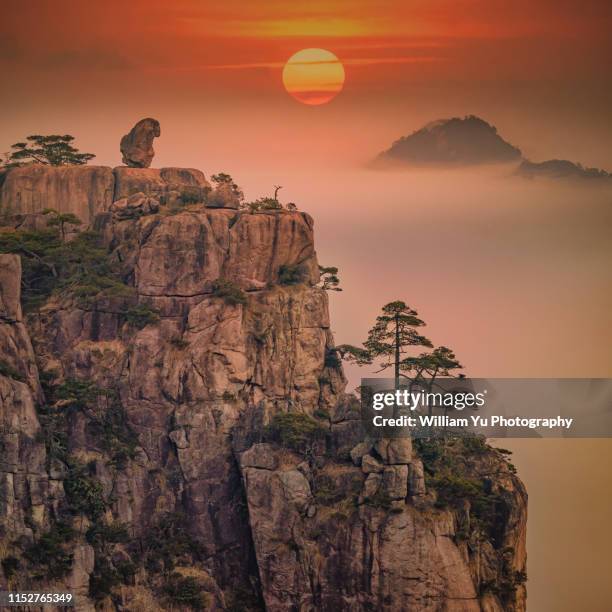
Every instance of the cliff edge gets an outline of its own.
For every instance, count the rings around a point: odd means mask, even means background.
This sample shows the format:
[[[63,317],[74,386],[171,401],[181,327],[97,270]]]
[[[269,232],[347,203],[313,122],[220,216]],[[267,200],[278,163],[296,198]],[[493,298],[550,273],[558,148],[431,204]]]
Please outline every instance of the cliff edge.
[[[95,234],[85,233],[66,246],[74,255],[85,244],[97,263],[94,271],[72,271],[24,316],[20,303],[21,279],[32,272],[15,254],[0,255],[0,525],[1,589],[68,589],[76,595],[77,610],[383,610],[524,612],[526,492],[504,455],[478,439],[441,442],[368,440],[361,428],[359,401],[345,393],[346,380],[334,352],[326,292],[320,287],[312,218],[301,211],[207,208],[207,182],[197,170],[124,168],[100,179],[106,194],[112,181],[113,198],[90,218]],[[4,182],[3,206],[15,191]],[[85,199],[97,199],[98,186]]]

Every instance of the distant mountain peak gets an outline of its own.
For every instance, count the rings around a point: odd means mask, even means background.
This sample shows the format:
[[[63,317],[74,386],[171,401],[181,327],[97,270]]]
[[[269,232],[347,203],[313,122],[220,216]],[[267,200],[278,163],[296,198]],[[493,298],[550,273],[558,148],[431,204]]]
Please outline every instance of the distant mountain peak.
[[[389,149],[380,154],[378,159],[382,161],[397,162],[417,165],[432,164],[453,164],[464,165],[518,161],[521,157],[521,150],[505,141],[498,133],[496,128],[478,116],[468,115],[462,118],[456,117],[432,121],[410,135],[395,141]]]
[[[520,165],[516,173],[527,178],[533,178],[540,177],[556,179],[560,178],[575,179],[608,179],[612,178],[612,174],[604,170],[597,168],[585,167],[581,164],[562,159],[552,159],[541,162],[532,162],[528,160],[524,160]]]

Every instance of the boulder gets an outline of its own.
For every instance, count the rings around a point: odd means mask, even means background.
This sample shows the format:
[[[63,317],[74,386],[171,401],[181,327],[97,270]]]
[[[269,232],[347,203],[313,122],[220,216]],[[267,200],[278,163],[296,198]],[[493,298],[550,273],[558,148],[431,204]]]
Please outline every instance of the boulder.
[[[367,454],[362,457],[361,466],[363,472],[367,474],[372,473],[379,473],[383,471],[383,467],[381,463],[369,454]]]
[[[155,153],[152,145],[154,138],[160,136],[160,125],[157,120],[150,118],[146,118],[141,120],[131,129],[129,133],[123,136],[120,143],[120,147],[123,163],[130,167],[141,168],[147,168],[150,166]]]
[[[270,444],[261,443],[257,443],[240,455],[240,465],[242,469],[249,467],[271,470],[277,469],[277,459]]]
[[[372,448],[372,443],[365,441],[359,443],[350,451],[350,455],[351,459],[356,466],[362,465],[361,464],[364,456],[368,454]]]
[[[283,486],[285,497],[289,503],[293,504],[299,512],[305,511],[313,500],[309,483],[305,476],[296,469],[280,472],[279,477]]]
[[[370,473],[366,479],[364,485],[362,494],[362,498],[372,498],[377,492],[382,482],[382,475],[375,473]]]
[[[391,500],[399,499],[403,499],[407,496],[408,482],[408,466],[404,465],[395,465],[384,468],[383,476],[383,490]]]
[[[375,449],[385,464],[393,465],[396,464],[409,464],[412,459],[412,441],[410,437],[393,439],[383,438],[376,441],[375,445]]]
[[[128,197],[137,193],[141,193],[158,199],[162,204],[177,205],[195,202],[206,202],[208,194],[211,188],[203,173],[199,170],[188,168],[175,168],[171,167],[158,169],[143,168],[118,167],[114,169],[115,185],[114,200],[119,200]]]
[[[113,201],[114,177],[112,170],[108,167],[83,165],[75,166],[51,166],[38,164],[12,168],[6,171],[0,190],[0,214],[8,215],[40,213],[48,207],[62,213],[73,213],[82,220],[85,225],[90,224],[96,214],[108,210]]]
[[[20,299],[21,291],[21,260],[18,255],[10,254],[0,255],[0,319],[9,322],[14,322],[21,321],[22,316],[21,311]]]
[[[133,218],[158,212],[159,208],[159,202],[155,198],[148,196],[140,192],[116,201],[111,206],[111,211],[114,217],[119,220]]]
[[[419,458],[410,464],[409,475],[409,493],[411,497],[416,498],[423,497],[426,493],[425,479],[424,472],[423,463]]]

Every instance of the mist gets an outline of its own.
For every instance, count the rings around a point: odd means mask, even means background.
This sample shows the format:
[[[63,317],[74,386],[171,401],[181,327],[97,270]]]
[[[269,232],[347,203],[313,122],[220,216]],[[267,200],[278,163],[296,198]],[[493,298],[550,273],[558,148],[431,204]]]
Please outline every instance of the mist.
[[[609,377],[612,369],[612,274],[612,187],[607,182],[528,180],[512,176],[512,167],[504,166],[483,169],[376,171],[358,168],[303,170],[288,166],[272,175],[245,170],[239,176],[249,198],[270,192],[272,182],[286,186],[279,194],[284,201],[292,201],[314,217],[316,245],[320,263],[339,266],[343,292],[330,292],[331,320],[337,343],[361,344],[384,303],[400,298],[416,309],[428,325],[423,331],[434,343],[452,347],[470,377]],[[611,598],[606,561],[612,542],[608,524],[612,476],[606,468],[612,455],[612,440],[519,440],[505,439],[499,444],[514,451],[513,460],[529,492],[528,555],[528,611],[568,612],[580,609],[604,612]],[[345,365],[350,390],[374,369]]]

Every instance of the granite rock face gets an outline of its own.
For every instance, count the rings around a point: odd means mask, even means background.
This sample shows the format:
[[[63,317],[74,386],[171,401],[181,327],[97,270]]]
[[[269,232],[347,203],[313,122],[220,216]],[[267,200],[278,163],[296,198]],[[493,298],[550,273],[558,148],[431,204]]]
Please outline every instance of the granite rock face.
[[[207,194],[210,190],[210,186],[202,172],[198,170],[186,168],[164,168],[160,169],[146,168],[147,169],[118,167],[114,169],[115,183],[114,201],[139,193],[159,199],[163,203],[172,204],[181,200],[192,202],[205,202]]]
[[[143,168],[147,168],[150,166],[155,153],[153,147],[153,140],[161,134],[159,121],[151,118],[145,118],[136,123],[129,133],[123,136],[120,143],[120,147],[123,163],[130,167]]]
[[[462,534],[467,516],[448,509],[436,509],[436,504],[417,505],[412,497],[424,494],[419,479],[409,479],[409,465],[385,465],[382,457],[363,456],[361,469],[347,462],[340,462],[330,453],[299,481],[295,477],[304,459],[286,451],[269,449],[267,463],[241,459],[241,469],[248,502],[249,517],[261,580],[261,586],[267,610],[389,610],[440,612],[525,611],[525,590],[519,577],[524,570],[526,495],[523,487],[496,453],[475,460],[474,470],[499,469],[495,487],[504,505],[502,513],[507,513],[497,540],[473,539]],[[254,455],[252,447],[240,457]],[[413,458],[420,467],[421,459]]]
[[[9,169],[0,180],[0,215],[24,215],[42,212],[45,208],[51,208],[63,213],[74,213],[87,225],[97,213],[108,210],[114,199],[114,176],[110,167],[83,165],[77,166],[52,166],[33,164]]]
[[[358,401],[345,393],[346,382],[341,367],[326,358],[334,347],[326,292],[320,288],[311,217],[296,211],[251,212],[195,206],[170,213],[167,206],[144,214],[103,212],[92,222],[128,288],[84,303],[66,294],[54,295],[26,323],[19,304],[20,268],[17,256],[0,256],[0,403],[0,526],[0,558],[24,559],[20,573],[0,576],[0,587],[71,589],[80,595],[77,610],[169,609],[169,594],[176,585],[196,584],[205,610],[296,610],[525,611],[525,590],[518,577],[525,568],[526,494],[500,455],[490,449],[468,460],[470,473],[499,474],[489,485],[503,505],[494,535],[474,539],[469,506],[437,508],[435,491],[428,486],[422,460],[409,440],[375,441],[364,439]],[[178,169],[144,170],[116,169],[116,183],[126,206],[168,196],[166,185],[204,187],[204,175]],[[59,520],[70,522],[74,535],[60,547],[69,555],[69,568],[53,580],[29,558],[45,534],[53,533]],[[275,415],[288,413],[316,418],[323,436],[305,450],[285,447],[270,434]],[[281,266],[300,267],[305,272],[299,284],[280,284]],[[229,299],[217,290],[219,278],[231,284],[240,299]]]
[[[171,167],[158,169],[125,167],[112,168],[99,166],[62,166],[58,167],[36,164],[7,169],[0,176],[0,217],[13,218],[12,225],[27,225],[34,229],[46,226],[46,218],[40,214],[48,208],[64,213],[73,213],[83,221],[83,228],[89,227],[97,214],[110,210],[112,204],[140,193],[157,200],[164,205],[178,207],[193,203],[206,203],[212,188],[202,172],[196,169]],[[238,208],[234,200],[220,200],[216,198],[214,206],[218,208]]]
[[[36,403],[42,398],[33,348],[22,317],[20,302],[21,263],[17,255],[0,255],[0,493],[0,539],[4,545],[9,538],[32,537],[33,530],[43,528],[48,518],[47,504],[52,494],[45,463],[46,457],[45,446],[39,440],[40,426],[35,408]]]

